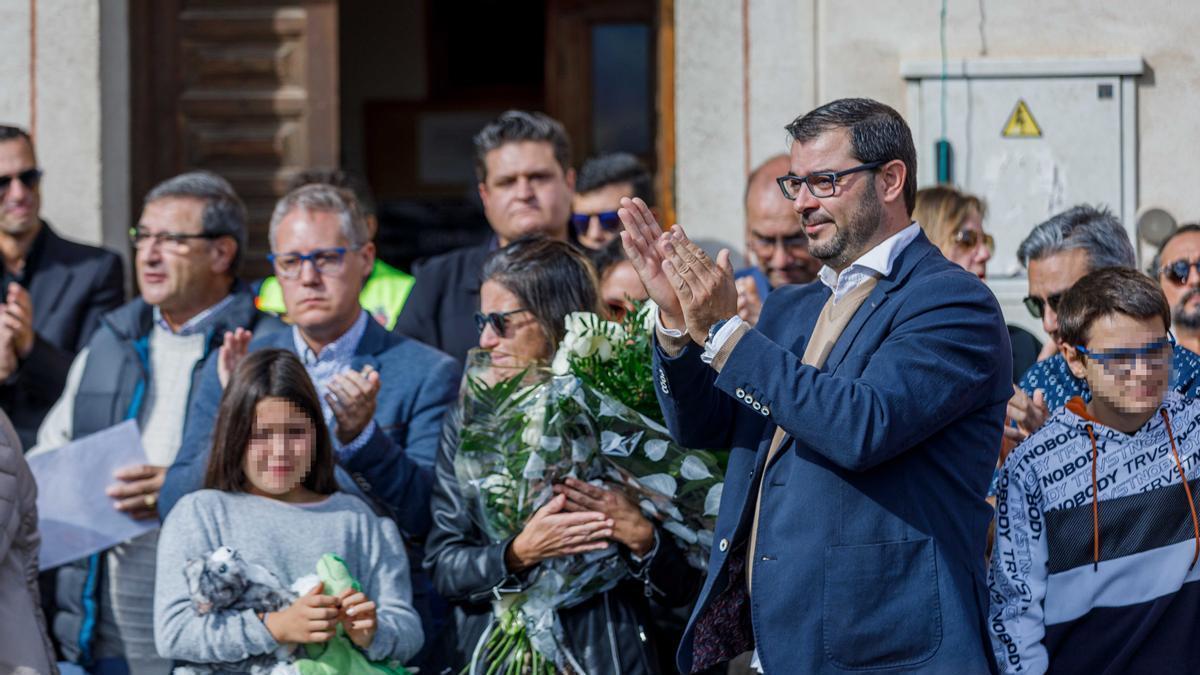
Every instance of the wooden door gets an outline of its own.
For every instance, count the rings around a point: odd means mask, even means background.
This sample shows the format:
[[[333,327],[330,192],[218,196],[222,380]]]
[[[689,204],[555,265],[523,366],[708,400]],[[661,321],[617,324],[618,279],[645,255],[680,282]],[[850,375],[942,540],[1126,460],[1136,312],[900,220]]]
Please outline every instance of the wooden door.
[[[608,0],[602,3],[585,0],[548,0],[546,28],[546,111],[563,122],[573,142],[578,165],[591,156],[617,150],[637,154],[656,175],[656,196],[660,214],[668,222],[673,222],[674,178],[674,0]]]
[[[293,173],[308,167],[339,165],[337,0],[130,0],[132,113],[131,147],[133,203],[139,207],[145,194],[157,182],[187,170],[208,169],[227,178],[247,204],[250,236],[243,276],[250,277],[266,275],[266,232],[271,210]]]

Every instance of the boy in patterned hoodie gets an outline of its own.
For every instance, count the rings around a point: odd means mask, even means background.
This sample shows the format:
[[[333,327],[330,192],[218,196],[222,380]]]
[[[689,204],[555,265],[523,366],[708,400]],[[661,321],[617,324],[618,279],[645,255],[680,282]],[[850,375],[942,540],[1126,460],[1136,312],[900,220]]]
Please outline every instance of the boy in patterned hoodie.
[[[1086,275],[1060,300],[1059,315],[1063,354],[1075,376],[1087,381],[1092,401],[1074,398],[1010,454],[999,475],[994,549],[989,572],[989,625],[998,666],[1007,673],[1065,673],[1196,672],[1200,667],[1200,567],[1200,528],[1195,497],[1200,487],[1200,403],[1167,390],[1171,367],[1170,308],[1160,289],[1150,279],[1131,269],[1109,268]]]

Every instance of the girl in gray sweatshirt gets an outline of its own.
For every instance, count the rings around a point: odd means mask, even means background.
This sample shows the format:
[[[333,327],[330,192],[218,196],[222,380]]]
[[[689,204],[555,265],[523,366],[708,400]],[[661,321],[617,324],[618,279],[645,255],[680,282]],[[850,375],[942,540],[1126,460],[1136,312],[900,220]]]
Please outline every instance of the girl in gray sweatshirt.
[[[231,378],[221,401],[205,489],[182,498],[164,523],[159,540],[155,606],[155,636],[158,652],[166,658],[218,667],[273,652],[282,645],[326,642],[341,624],[350,640],[373,661],[410,659],[424,642],[420,622],[413,608],[407,557],[395,524],[377,516],[358,498],[336,491],[333,454],[316,393],[302,365],[292,353],[282,350],[262,350],[245,357]],[[262,613],[254,610],[213,609],[202,614],[197,611],[183,571],[188,561],[208,556],[219,547],[233,548],[245,562],[263,567],[285,585],[315,572],[318,559],[330,552],[342,557],[363,591],[326,595],[320,586],[279,611]]]

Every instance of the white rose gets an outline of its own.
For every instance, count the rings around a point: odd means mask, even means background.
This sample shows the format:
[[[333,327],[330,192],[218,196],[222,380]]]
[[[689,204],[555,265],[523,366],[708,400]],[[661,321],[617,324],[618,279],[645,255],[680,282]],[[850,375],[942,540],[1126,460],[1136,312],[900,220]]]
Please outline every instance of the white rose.
[[[595,338],[596,342],[596,350],[601,362],[607,362],[613,357],[613,348],[611,343],[605,338],[599,336]]]
[[[642,308],[642,328],[648,333],[652,333],[655,328],[658,306],[651,300],[647,300]]]
[[[567,375],[570,371],[570,362],[569,355],[570,351],[566,344],[565,339],[563,347],[559,349],[554,358],[552,364],[552,371],[554,375],[562,376]]]

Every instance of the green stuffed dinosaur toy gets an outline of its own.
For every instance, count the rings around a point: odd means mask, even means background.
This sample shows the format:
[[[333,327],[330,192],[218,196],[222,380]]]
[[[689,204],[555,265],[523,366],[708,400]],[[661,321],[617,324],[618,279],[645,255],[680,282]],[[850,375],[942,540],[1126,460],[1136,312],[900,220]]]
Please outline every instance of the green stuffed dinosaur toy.
[[[338,624],[334,638],[327,643],[304,645],[308,658],[297,660],[294,665],[301,675],[412,675],[397,662],[382,663],[369,661],[346,635],[343,626]],[[362,590],[361,584],[351,575],[343,559],[333,554],[324,554],[317,563],[317,574],[324,586],[323,593],[330,595],[336,595],[350,588],[357,592]]]

